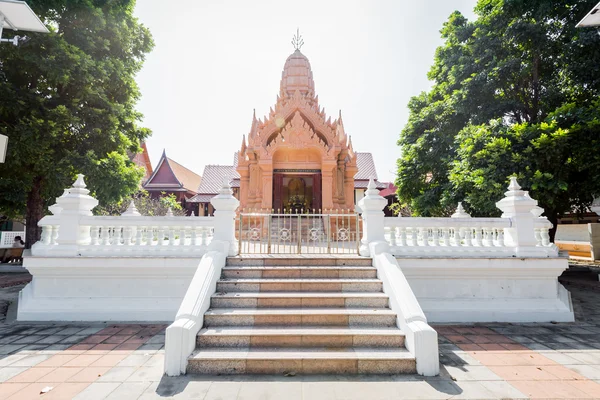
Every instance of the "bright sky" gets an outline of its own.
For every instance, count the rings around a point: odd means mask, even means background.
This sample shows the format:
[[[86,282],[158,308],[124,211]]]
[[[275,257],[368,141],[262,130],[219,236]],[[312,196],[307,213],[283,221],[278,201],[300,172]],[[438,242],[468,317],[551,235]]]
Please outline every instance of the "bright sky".
[[[138,108],[145,116],[143,124],[154,132],[147,144],[154,168],[164,148],[170,158],[202,175],[206,164],[232,165],[234,152],[240,148],[242,135],[249,132],[254,108],[258,117],[264,116],[275,103],[285,59],[293,52],[291,40],[298,26],[305,43],[301,50],[310,60],[319,101],[334,120],[341,108],[346,132],[351,135],[355,151],[373,153],[380,181],[394,180],[396,161],[401,151],[395,143],[408,118],[407,103],[411,97],[431,87],[426,75],[432,63],[435,50],[442,42],[438,31],[451,12],[458,9],[471,20],[476,0],[429,0],[425,1],[389,0],[298,1],[276,0],[214,0],[210,1],[180,0],[173,2],[137,0],[136,14],[154,35],[155,47],[137,78],[142,94]]]

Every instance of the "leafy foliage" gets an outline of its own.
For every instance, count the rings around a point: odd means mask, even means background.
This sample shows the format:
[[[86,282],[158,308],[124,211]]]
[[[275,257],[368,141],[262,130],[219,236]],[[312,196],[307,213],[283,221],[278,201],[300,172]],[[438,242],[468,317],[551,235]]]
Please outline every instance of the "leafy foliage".
[[[140,152],[140,142],[149,136],[150,131],[137,125],[142,115],[134,108],[140,94],[134,79],[153,43],[149,31],[133,17],[134,0],[31,0],[27,2],[52,31],[48,34],[29,34],[30,40],[23,46],[0,45],[0,133],[9,136],[7,162],[0,165],[0,213],[11,216],[25,213],[28,227],[27,245],[39,238],[37,222],[43,215],[47,206],[73,182],[76,173],[83,173],[92,192],[101,202],[118,201],[137,190],[142,173],[127,157],[127,152]]]
[[[118,216],[125,212],[129,205],[132,199],[139,213],[144,216],[165,216],[170,207],[174,216],[185,216],[186,212],[177,200],[175,195],[162,192],[160,198],[152,198],[146,190],[140,190],[134,194],[131,198],[125,198],[117,202],[106,204],[101,204],[93,210],[95,215]]]
[[[600,101],[600,38],[594,29],[578,29],[574,26],[595,4],[595,0],[480,0],[475,9],[477,20],[469,22],[458,11],[452,14],[440,32],[446,43],[437,49],[434,62],[428,76],[433,82],[432,90],[412,98],[409,103],[410,117],[398,140],[403,155],[398,161],[397,185],[400,201],[409,205],[417,215],[445,215],[461,200],[472,216],[490,216],[500,214],[494,203],[503,196],[509,177],[515,175],[539,202],[552,222],[561,214],[574,210],[583,212],[600,193]]]

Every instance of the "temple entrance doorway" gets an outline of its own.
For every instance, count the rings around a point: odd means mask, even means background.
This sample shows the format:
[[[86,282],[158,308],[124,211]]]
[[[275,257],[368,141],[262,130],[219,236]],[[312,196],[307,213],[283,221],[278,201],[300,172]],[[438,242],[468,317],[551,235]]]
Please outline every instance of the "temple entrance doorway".
[[[322,201],[321,173],[319,169],[316,171],[296,171],[274,172],[273,177],[273,207],[276,212],[311,213],[320,213]]]

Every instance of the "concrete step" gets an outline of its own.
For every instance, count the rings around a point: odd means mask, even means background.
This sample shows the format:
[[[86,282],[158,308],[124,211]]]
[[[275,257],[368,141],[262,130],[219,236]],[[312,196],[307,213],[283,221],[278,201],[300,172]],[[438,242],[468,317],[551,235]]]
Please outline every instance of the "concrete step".
[[[377,278],[377,272],[376,268],[371,266],[320,266],[316,267],[308,266],[275,266],[271,267],[259,266],[238,266],[234,267],[225,267],[222,269],[224,278]]]
[[[364,257],[330,256],[325,257],[315,256],[314,257],[293,255],[294,256],[247,257],[243,256],[233,257],[227,257],[226,266],[372,266],[372,259]]]
[[[279,291],[298,292],[302,291],[323,292],[382,292],[382,282],[378,279],[318,279],[302,278],[300,279],[222,279],[217,282],[217,292],[256,292]]]
[[[321,292],[230,292],[225,293],[219,292],[212,296],[211,303],[211,308],[279,308],[294,307],[298,308],[321,307],[368,307],[383,308],[388,307],[389,302],[389,298],[385,293],[355,292],[333,293]]]
[[[269,308],[250,309],[238,308],[220,308],[218,309],[210,309],[205,313],[204,322],[204,327],[226,326],[317,326],[329,326],[346,327],[350,326],[379,327],[396,327],[396,314],[386,308],[377,309],[373,308],[296,308],[285,308],[281,309]]]
[[[409,352],[403,349],[394,350],[390,349],[352,348],[329,350],[325,348],[314,348],[266,349],[256,348],[244,349],[202,348],[196,350],[188,360],[187,372],[201,374],[282,374],[286,373],[307,374],[397,374],[416,373],[416,362]]]
[[[197,337],[197,347],[260,347],[264,348],[315,347],[340,348],[351,347],[402,348],[404,344],[404,334],[399,328],[354,328],[314,327],[221,327],[217,328],[205,328],[200,331]]]

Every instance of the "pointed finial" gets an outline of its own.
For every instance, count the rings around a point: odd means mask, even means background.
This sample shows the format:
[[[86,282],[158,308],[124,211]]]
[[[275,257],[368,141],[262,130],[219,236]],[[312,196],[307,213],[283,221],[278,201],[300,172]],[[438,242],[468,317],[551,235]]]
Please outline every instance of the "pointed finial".
[[[511,178],[510,176],[510,183],[508,187],[509,190],[512,191],[516,191],[521,189],[521,186],[518,184],[516,176],[512,176]]]
[[[458,204],[455,213],[450,216],[453,218],[470,218],[471,216],[465,210],[462,205],[462,202],[458,202]]]
[[[174,215],[173,214],[171,207],[169,205],[167,212],[166,211],[166,216],[170,217]]]
[[[191,215],[191,217],[195,217],[196,216],[194,211],[192,210],[190,217]]]
[[[86,188],[86,185],[84,181],[84,175],[82,174],[78,174],[77,177],[76,181],[73,184],[73,188]]]
[[[299,28],[297,28],[297,32],[295,36],[293,38],[292,42],[291,42],[294,47],[296,51],[300,51],[301,47],[303,46],[304,42],[300,34],[299,33]]]
[[[121,214],[121,216],[141,216],[134,203],[133,199],[132,199],[127,209],[124,213]]]
[[[231,195],[234,193],[233,192],[230,185],[230,180],[229,178],[225,178],[222,183],[222,186],[220,190],[219,191],[219,195]]]

